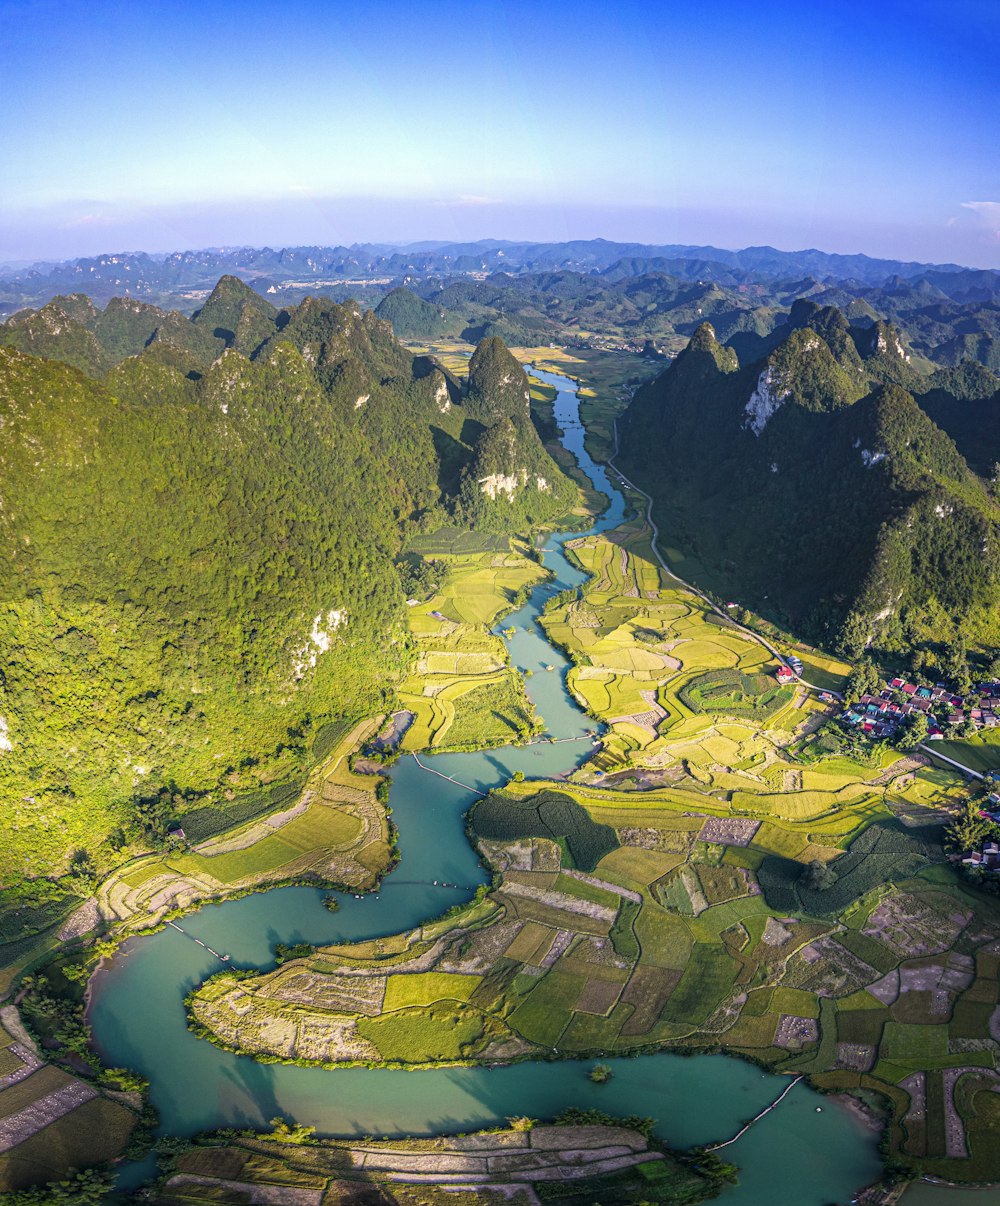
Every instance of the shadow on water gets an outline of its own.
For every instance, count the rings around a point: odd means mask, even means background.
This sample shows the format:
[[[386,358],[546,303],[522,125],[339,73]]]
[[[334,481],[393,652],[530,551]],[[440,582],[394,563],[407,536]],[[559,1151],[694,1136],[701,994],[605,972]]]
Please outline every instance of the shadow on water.
[[[230,1061],[221,1068],[221,1078],[237,1091],[236,1096],[230,1099],[228,1114],[234,1125],[257,1128],[275,1118],[284,1116],[275,1089],[275,1066],[261,1064],[248,1057],[239,1057]],[[238,1104],[242,1100],[246,1101],[246,1106]]]
[[[279,1115],[332,1135],[400,1135],[466,1131],[522,1114],[547,1119],[571,1104],[656,1117],[660,1134],[678,1147],[726,1138],[780,1093],[783,1081],[730,1057],[653,1054],[634,1059],[606,1058],[615,1073],[608,1085],[594,1086],[587,1077],[589,1062],[564,1060],[488,1068],[454,1068],[417,1072],[266,1065],[219,1050],[188,1032],[182,998],[221,966],[192,937],[230,955],[236,966],[271,967],[277,942],[325,944],[354,941],[411,930],[463,900],[487,876],[463,831],[462,816],[476,799],[476,792],[423,771],[410,756],[393,766],[390,799],[403,862],[373,897],[341,896],[338,912],[324,910],[322,890],[286,887],[203,908],[183,920],[186,935],[170,930],[127,943],[94,982],[90,1019],[96,1045],[109,1065],[131,1067],[148,1077],[165,1133],[185,1134],[232,1125],[260,1127]],[[817,1206],[844,1199],[878,1172],[873,1140],[833,1107],[802,1086],[731,1150],[743,1170],[744,1186],[721,1195],[728,1206]],[[558,776],[575,767],[590,751],[585,737],[594,725],[567,694],[562,675],[541,670],[525,681],[529,694],[554,737],[582,739],[427,758],[428,766],[483,792],[520,770],[530,777]],[[537,374],[560,390],[555,409],[569,450],[613,502],[594,530],[614,528],[624,516],[623,499],[585,452],[573,384],[552,373]],[[518,629],[509,645],[515,665],[566,667],[568,659],[548,645],[534,621],[551,590],[547,587],[500,625]],[[585,578],[562,555],[562,545],[574,534],[560,534],[547,542],[544,563],[556,572],[560,590]],[[810,1171],[810,1161],[824,1169],[820,1180]]]

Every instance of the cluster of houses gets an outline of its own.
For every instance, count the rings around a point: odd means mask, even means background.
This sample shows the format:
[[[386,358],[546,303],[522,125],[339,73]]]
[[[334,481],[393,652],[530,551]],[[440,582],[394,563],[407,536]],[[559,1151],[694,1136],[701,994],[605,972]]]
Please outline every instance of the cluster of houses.
[[[981,850],[974,850],[964,855],[961,861],[964,866],[979,868],[983,870],[994,871],[1000,869],[1000,845],[995,841],[988,841],[982,844]]]
[[[908,717],[917,712],[925,713],[928,721],[928,740],[942,738],[943,734],[935,714],[946,707],[951,711],[963,705],[962,697],[952,695],[943,685],[930,686],[913,684],[895,677],[876,695],[864,694],[857,703],[846,708],[842,719],[874,737],[891,738]]]
[[[979,684],[976,689],[981,699],[980,705],[966,707],[964,697],[953,693],[942,684],[931,686],[910,683],[900,678],[893,678],[877,695],[867,694],[845,709],[841,719],[875,737],[891,737],[908,716],[921,711],[928,717],[928,740],[943,738],[942,720],[950,726],[958,726],[971,719],[978,727],[993,728],[1000,724],[1000,684],[995,682]]]

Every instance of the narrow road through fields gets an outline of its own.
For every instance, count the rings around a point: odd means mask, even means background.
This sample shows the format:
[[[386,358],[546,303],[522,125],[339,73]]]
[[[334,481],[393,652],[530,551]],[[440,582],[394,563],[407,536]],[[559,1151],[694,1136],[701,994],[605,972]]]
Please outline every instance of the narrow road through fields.
[[[809,682],[795,672],[784,655],[765,638],[753,630],[736,622],[707,595],[697,587],[679,577],[664,558],[658,546],[660,535],[658,527],[653,517],[653,499],[646,491],[636,485],[625,476],[615,462],[618,451],[617,419],[614,426],[615,438],[615,456],[609,459],[607,464],[614,468],[627,488],[641,495],[646,501],[646,519],[652,532],[651,547],[661,567],[686,589],[698,596],[720,617],[768,650],[780,663],[793,673],[800,684],[808,689],[818,692],[823,691],[839,700],[843,700],[842,694]]]
[[[921,744],[918,749],[932,758],[937,759],[961,771],[968,776],[981,780],[985,780],[985,775],[939,752],[932,746],[928,744]]]

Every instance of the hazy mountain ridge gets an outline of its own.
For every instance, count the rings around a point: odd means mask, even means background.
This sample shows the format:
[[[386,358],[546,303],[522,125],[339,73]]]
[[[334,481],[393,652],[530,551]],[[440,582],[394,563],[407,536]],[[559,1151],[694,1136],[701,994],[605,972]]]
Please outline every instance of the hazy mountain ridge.
[[[525,347],[549,343],[642,347],[649,341],[667,353],[677,353],[701,321],[710,320],[723,342],[771,334],[787,322],[791,306],[805,298],[844,309],[857,325],[888,319],[905,329],[915,355],[947,367],[972,359],[1000,369],[1000,272],[822,253],[750,248],[735,252],[712,247],[656,246],[595,240],[553,244],[486,242],[466,244],[423,244],[403,249],[384,246],[212,249],[159,256],[125,254],[94,257],[0,276],[0,315],[24,305],[45,306],[56,294],[76,297],[74,316],[88,325],[78,300],[82,295],[102,304],[117,295],[193,312],[203,305],[222,274],[242,278],[259,295],[286,309],[313,294],[344,302],[352,298],[391,321],[400,337],[422,341],[457,335],[473,343],[492,334]],[[77,352],[83,360],[94,355],[83,346]],[[241,348],[253,330],[241,333]]]
[[[809,250],[788,252],[762,246],[733,251],[709,246],[640,244],[595,239],[553,243],[523,243],[485,240],[469,243],[416,244],[402,247],[376,244],[331,247],[309,246],[276,249],[240,247],[180,251],[159,255],[137,252],[122,252],[53,263],[42,263],[0,275],[0,300],[13,302],[15,292],[26,302],[48,300],[54,293],[82,291],[103,300],[124,290],[133,295],[164,293],[214,284],[220,276],[230,273],[265,282],[293,277],[318,281],[334,275],[347,278],[375,274],[393,277],[505,272],[520,273],[567,270],[622,276],[655,269],[694,279],[724,272],[732,277],[727,283],[810,276],[879,285],[894,277],[909,279],[932,273],[943,280],[981,278],[994,293],[998,273],[964,268],[956,264],[937,265]]]

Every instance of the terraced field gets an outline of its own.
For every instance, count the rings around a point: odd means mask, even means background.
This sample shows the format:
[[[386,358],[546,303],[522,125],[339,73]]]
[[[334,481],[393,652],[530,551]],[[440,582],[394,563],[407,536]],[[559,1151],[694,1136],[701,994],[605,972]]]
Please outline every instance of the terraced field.
[[[501,615],[513,608],[522,596],[546,577],[546,572],[523,545],[513,544],[504,551],[464,552],[422,551],[442,579],[433,597],[410,607],[407,619],[419,651],[412,673],[399,687],[400,704],[415,716],[401,743],[406,751],[452,748],[476,748],[507,743],[529,735],[536,729],[536,718],[519,677],[510,665],[504,641],[487,631]]]
[[[231,1049],[311,1062],[416,1065],[503,1061],[542,1053],[618,1053],[669,1047],[723,1047],[837,1090],[874,1094],[892,1105],[891,1150],[944,1177],[1000,1178],[1000,1156],[988,1140],[1000,1090],[999,905],[969,896],[943,858],[939,823],[968,791],[959,780],[916,760],[887,755],[866,765],[826,748],[815,734],[827,718],[826,706],[799,688],[773,689],[767,650],[723,622],[650,562],[646,531],[636,525],[575,542],[572,550],[592,576],[582,593],[555,601],[542,622],[573,659],[569,685],[608,728],[599,751],[565,782],[512,782],[474,807],[470,823],[483,857],[498,875],[493,890],[463,914],[377,942],[326,948],[261,977],[224,972],[196,990],[189,1003],[195,1031]],[[448,607],[461,575],[516,568],[492,563],[498,554],[460,555],[436,600],[413,610],[425,679],[493,676],[490,639]]]
[[[478,806],[471,819],[484,855],[501,876],[499,886],[469,912],[434,928],[401,935],[385,946],[329,948],[263,977],[216,976],[196,993],[190,1005],[196,1029],[230,1048],[314,1060],[316,1032],[337,1036],[318,1063],[366,1062],[411,1065],[505,1060],[555,1049],[570,1054],[721,1045],[787,1071],[803,1071],[828,1088],[874,1091],[903,1104],[915,1076],[948,1073],[952,1095],[940,1094],[942,1112],[977,1099],[980,1105],[959,1114],[964,1142],[986,1162],[989,1149],[977,1119],[991,1116],[978,1095],[991,1089],[1000,1044],[982,1037],[998,1009],[995,980],[1000,959],[1000,907],[984,913],[958,886],[929,835],[890,889],[882,846],[868,835],[895,824],[877,793],[842,805],[823,832],[801,815],[777,815],[764,821],[738,816],[709,794],[672,787],[628,794],[594,786],[517,782]],[[849,861],[833,915],[789,912],[758,872],[772,862],[799,866],[844,857]],[[926,1144],[906,1119],[909,1103],[892,1126],[897,1150],[953,1174],[959,1145]],[[347,974],[379,990],[360,1013],[337,987]],[[572,843],[585,854],[587,870],[575,870]],[[290,996],[287,985],[294,974],[307,991]],[[986,1086],[972,1092],[970,1075]]]
[[[194,1144],[177,1158],[175,1170],[153,1201],[162,1206],[184,1203],[231,1201],[318,1206],[324,1203],[358,1206],[374,1202],[404,1206],[495,1206],[502,1202],[526,1203],[539,1201],[532,1187],[538,1184],[546,1200],[556,1200],[568,1206],[586,1206],[598,1195],[609,1206],[623,1206],[654,1194],[662,1201],[696,1203],[716,1195],[717,1180],[670,1153],[642,1133],[624,1126],[578,1124],[501,1130],[448,1138],[313,1142],[304,1147],[272,1137],[231,1139]]]
[[[371,886],[391,863],[387,815],[376,797],[377,777],[352,772],[349,757],[377,732],[383,719],[375,716],[344,732],[324,763],[318,768],[296,800],[286,809],[191,846],[148,857],[123,867],[102,883],[97,896],[93,924],[100,918],[118,927],[142,928],[156,922],[173,909],[186,908],[200,900],[224,897],[245,887],[309,877],[319,882],[347,885],[361,889]]]

